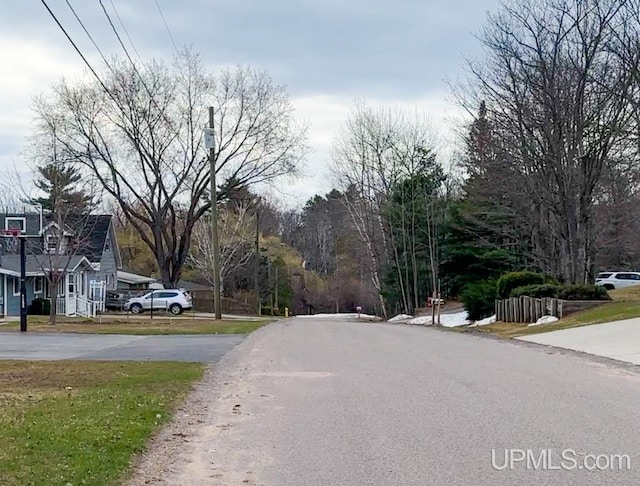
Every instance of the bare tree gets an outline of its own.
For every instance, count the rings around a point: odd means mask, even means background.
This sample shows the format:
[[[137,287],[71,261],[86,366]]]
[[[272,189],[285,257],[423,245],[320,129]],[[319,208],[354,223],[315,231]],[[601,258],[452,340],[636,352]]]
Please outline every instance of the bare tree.
[[[485,100],[487,114],[500,147],[502,163],[509,167],[514,180],[492,179],[496,200],[502,199],[501,205],[528,216],[534,263],[568,282],[583,282],[593,277],[596,250],[595,240],[594,201],[606,166],[624,151],[628,140],[625,134],[632,118],[629,100],[631,94],[637,92],[636,70],[632,72],[613,48],[619,44],[619,27],[634,22],[635,0],[516,0],[491,17],[480,37],[487,54],[480,63],[471,63],[472,82],[462,97],[467,107],[477,107]]]
[[[255,213],[250,202],[241,201],[220,209],[218,222],[220,246],[220,274],[223,283],[234,272],[246,266],[255,254],[254,240],[255,236]],[[202,218],[194,227],[192,246],[188,261],[191,266],[198,270],[200,274],[211,286],[215,286],[215,281],[213,269],[213,246],[211,238],[210,222],[208,218]]]
[[[215,163],[218,180],[242,186],[268,182],[278,177],[295,175],[306,150],[306,128],[294,121],[294,111],[284,87],[275,85],[266,73],[240,67],[213,75],[205,71],[197,55],[184,50],[170,67],[160,62],[134,67],[125,61],[114,60],[103,74],[103,83],[89,82],[72,85],[63,80],[54,87],[51,96],[36,103],[40,134],[51,136],[53,125],[60,121],[61,130],[55,133],[57,140],[120,207],[124,216],[154,253],[165,287],[177,285],[187,257],[195,225],[210,209],[210,174],[206,151],[203,146],[202,132],[207,122],[207,106],[215,106]]]
[[[417,293],[417,278],[410,262],[416,263],[416,250],[415,239],[418,229],[411,219],[411,212],[394,215],[390,213],[390,199],[392,191],[405,179],[415,176],[419,165],[418,160],[424,156],[424,150],[434,146],[434,135],[429,123],[424,116],[387,108],[370,108],[362,102],[357,102],[351,115],[335,143],[333,161],[334,174],[345,191],[345,202],[354,225],[366,249],[372,269],[371,278],[372,283],[379,293],[380,304],[385,317],[387,312],[382,283],[384,269],[391,263],[396,269],[402,305],[405,312],[411,310],[418,299],[412,292]],[[402,225],[402,232],[394,232],[392,221],[399,217]],[[401,203],[400,208],[403,212],[405,208]]]

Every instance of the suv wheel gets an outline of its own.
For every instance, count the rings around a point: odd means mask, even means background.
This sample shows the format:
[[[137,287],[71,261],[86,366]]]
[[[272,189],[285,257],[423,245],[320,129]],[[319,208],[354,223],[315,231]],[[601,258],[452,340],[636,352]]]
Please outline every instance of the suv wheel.
[[[135,314],[139,314],[142,313],[143,309],[141,305],[137,303],[135,303],[131,305],[130,309],[131,313]]]
[[[602,286],[604,287],[604,288],[609,291],[609,290],[613,290],[616,288],[612,285],[610,284],[606,284]]]
[[[180,315],[183,311],[182,307],[179,304],[175,303],[171,305],[169,309],[170,313],[174,315]]]

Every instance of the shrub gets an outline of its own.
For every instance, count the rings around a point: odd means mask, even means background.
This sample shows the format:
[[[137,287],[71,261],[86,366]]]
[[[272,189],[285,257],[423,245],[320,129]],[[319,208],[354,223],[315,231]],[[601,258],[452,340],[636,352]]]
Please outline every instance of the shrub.
[[[512,272],[502,275],[497,282],[497,293],[500,298],[504,299],[508,298],[513,290],[519,287],[534,285],[541,285],[546,283],[546,277],[542,274],[529,271],[521,271],[517,272]]]
[[[468,315],[468,319],[475,321],[491,316],[495,313],[495,301],[497,298],[497,285],[495,280],[489,280],[468,284],[464,291],[462,292],[461,297]]]
[[[546,283],[548,284],[536,285],[529,285],[521,287],[516,288],[511,291],[510,297],[520,297],[525,296],[535,298],[556,298],[561,288],[559,285]]]
[[[29,306],[27,310],[28,314],[33,315],[50,315],[50,300],[46,299],[39,298],[35,298]]]
[[[558,298],[564,300],[611,300],[611,298],[604,287],[597,285],[589,285],[579,284],[577,285],[573,285],[562,287],[558,293]]]

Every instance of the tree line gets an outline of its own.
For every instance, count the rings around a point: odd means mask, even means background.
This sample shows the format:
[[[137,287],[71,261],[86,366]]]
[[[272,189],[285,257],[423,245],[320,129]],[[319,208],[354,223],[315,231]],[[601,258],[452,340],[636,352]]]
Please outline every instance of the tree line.
[[[136,67],[124,61],[114,61],[104,73],[104,82],[59,83],[36,103],[38,148],[94,181],[119,214],[134,268],[136,257],[153,264],[166,286],[173,286],[186,275],[213,285],[208,220],[212,199],[219,205],[223,288],[227,294],[263,305],[274,312],[285,304],[298,311],[351,310],[358,304],[378,314],[413,313],[437,290],[451,297],[511,270],[528,269],[552,276],[561,283],[591,283],[600,269],[638,269],[640,250],[634,236],[640,228],[639,211],[640,11],[638,0],[513,0],[491,15],[478,37],[484,54],[468,63],[468,78],[452,88],[471,120],[460,125],[460,149],[451,160],[443,160],[434,131],[425,115],[357,101],[335,140],[330,167],[337,180],[334,191],[311,198],[301,210],[283,210],[259,194],[258,186],[297,173],[307,151],[307,129],[295,121],[294,109],[284,88],[274,84],[267,74],[243,67],[215,74],[206,71],[197,55],[187,49],[169,65],[160,62]],[[208,194],[209,172],[202,136],[208,105],[215,106],[216,168],[222,182],[216,195]]]

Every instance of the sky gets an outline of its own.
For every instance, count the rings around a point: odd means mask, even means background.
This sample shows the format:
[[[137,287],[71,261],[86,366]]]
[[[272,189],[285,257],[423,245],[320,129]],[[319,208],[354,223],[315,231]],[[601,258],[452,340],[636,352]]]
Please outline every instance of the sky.
[[[449,83],[465,77],[465,59],[481,56],[480,44],[475,37],[485,22],[487,13],[498,8],[497,0],[182,0],[101,0],[113,18],[116,10],[126,29],[116,24],[125,38],[127,33],[142,59],[161,58],[170,59],[178,48],[188,44],[199,51],[204,62],[211,69],[242,64],[268,71],[275,82],[286,86],[298,117],[309,124],[310,154],[306,162],[305,177],[292,184],[278,186],[272,191],[288,207],[300,206],[314,194],[329,192],[333,182],[328,168],[333,140],[347,118],[355,99],[362,99],[371,105],[396,106],[427,113],[441,139],[441,154],[450,153],[455,142],[454,128],[462,113],[452,99]],[[0,182],[6,182],[17,170],[24,185],[29,185],[29,161],[24,155],[25,140],[32,132],[34,96],[46,94],[51,84],[62,77],[74,78],[84,72],[83,62],[40,1],[5,2],[0,22]],[[47,0],[48,5],[92,64],[100,67],[99,55],[68,8],[71,4],[105,54],[123,54],[98,0]]]

